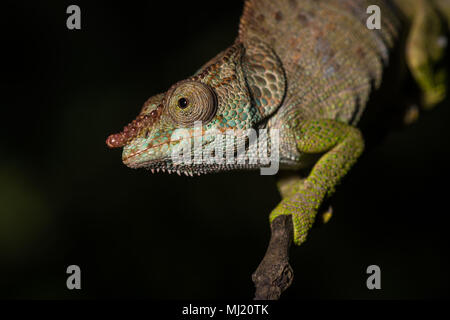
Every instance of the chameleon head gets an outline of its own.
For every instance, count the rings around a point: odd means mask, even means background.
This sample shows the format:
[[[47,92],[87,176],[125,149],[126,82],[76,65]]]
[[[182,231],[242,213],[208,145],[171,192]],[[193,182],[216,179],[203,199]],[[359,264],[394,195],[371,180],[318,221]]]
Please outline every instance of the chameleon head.
[[[233,169],[250,166],[227,162],[222,164],[218,163],[178,162],[173,161],[173,151],[183,143],[195,146],[190,149],[192,160],[199,146],[204,150],[207,146],[210,150],[215,148],[217,134],[224,134],[229,130],[240,132],[258,125],[267,115],[264,108],[259,101],[255,101],[254,90],[262,91],[248,82],[248,61],[245,57],[245,49],[241,43],[237,43],[211,60],[192,77],[174,84],[167,92],[156,95],[147,100],[137,118],[125,127],[122,132],[109,136],[106,142],[109,147],[123,147],[122,161],[131,168],[146,168],[151,170],[190,175]],[[194,144],[194,139],[201,140],[199,144]],[[285,84],[278,83],[278,87]]]

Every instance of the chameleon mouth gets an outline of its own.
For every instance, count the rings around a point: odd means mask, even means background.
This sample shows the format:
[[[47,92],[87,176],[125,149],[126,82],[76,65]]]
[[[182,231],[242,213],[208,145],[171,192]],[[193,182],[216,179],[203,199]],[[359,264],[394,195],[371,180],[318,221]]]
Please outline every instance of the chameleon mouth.
[[[154,145],[151,145],[141,150],[135,152],[123,157],[123,162],[127,165],[131,163],[131,160],[136,159],[136,157],[152,149],[164,146],[165,145],[169,146],[169,148],[172,144],[174,145],[178,142],[182,141],[184,139],[180,139],[178,140],[173,140],[169,142],[166,142]],[[157,160],[150,160],[150,164],[153,161],[159,161]]]
[[[122,161],[127,166],[134,169],[143,168],[155,173],[163,172],[164,173],[183,175],[192,177],[195,175],[201,176],[200,175],[215,171],[217,170],[208,170],[208,167],[203,164],[198,165],[192,164],[174,164],[170,155],[166,154],[156,159],[151,159],[139,161],[139,156],[144,154],[150,150],[159,148],[160,150],[165,146],[167,146],[167,150],[170,150],[170,147],[175,145],[183,141],[192,139],[190,138],[185,139],[179,139],[148,146],[145,148],[123,156]]]
[[[234,170],[244,170],[259,169],[261,165],[245,163],[244,164],[232,163],[227,163],[225,157],[223,163],[210,163],[202,161],[201,163],[195,163],[195,158],[192,158],[193,152],[191,155],[191,163],[174,163],[169,155],[166,154],[158,159],[148,159],[140,161],[139,156],[152,149],[166,145],[168,146],[184,140],[185,139],[181,139],[156,145],[150,146],[146,148],[132,153],[123,157],[123,163],[127,166],[133,169],[137,169],[142,168],[150,171],[154,174],[161,172],[164,173],[183,175],[193,177],[211,173]]]
[[[192,139],[198,138],[199,136],[190,135],[192,136],[162,142],[155,144],[151,144],[141,149],[128,153],[126,149],[130,144],[124,145],[124,151],[122,157],[123,163],[129,167],[134,169],[143,167],[151,170],[154,169],[159,171],[163,169],[177,172],[182,168],[186,169],[187,173],[188,176],[192,170],[187,169],[192,167],[195,165],[173,164],[170,153],[171,148],[184,141],[193,141]],[[148,152],[154,149],[158,150],[161,153],[153,159],[145,159],[139,162],[139,156],[144,155]],[[201,147],[203,148],[211,142],[205,141]],[[200,134],[202,139],[208,135]],[[200,168],[197,172],[201,172]]]
[[[244,158],[241,158],[238,144],[233,143],[232,157],[234,159],[230,163],[228,147],[221,152],[216,156],[216,151],[215,146],[209,147],[217,139],[209,140],[212,135],[203,133],[199,135],[192,135],[176,139],[153,144],[147,144],[145,138],[129,142],[124,148],[122,159],[123,163],[127,166],[134,169],[143,168],[155,173],[161,172],[165,173],[192,176],[223,171],[238,170],[246,170],[259,169],[266,165],[260,163],[252,158],[254,152],[249,152],[250,148],[250,141],[246,139],[243,150],[245,153]],[[179,158],[175,161],[170,151],[177,145],[185,141],[194,143],[193,150],[191,144],[190,155],[190,160],[183,162],[184,158]],[[203,142],[195,148],[195,139],[202,137]],[[183,156],[175,154],[176,157]],[[197,158],[198,153],[201,157]],[[207,153],[204,153],[205,149]]]

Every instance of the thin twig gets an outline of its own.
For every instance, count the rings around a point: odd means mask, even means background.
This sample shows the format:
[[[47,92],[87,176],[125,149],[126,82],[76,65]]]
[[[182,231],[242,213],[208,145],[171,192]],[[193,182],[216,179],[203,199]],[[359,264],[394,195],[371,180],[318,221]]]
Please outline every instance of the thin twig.
[[[252,279],[256,287],[255,300],[278,300],[282,292],[286,290],[292,283],[294,274],[289,262],[289,249],[293,239],[293,230],[292,217],[289,215],[283,215],[275,218],[271,225],[271,238],[265,256],[256,270],[252,275]]]

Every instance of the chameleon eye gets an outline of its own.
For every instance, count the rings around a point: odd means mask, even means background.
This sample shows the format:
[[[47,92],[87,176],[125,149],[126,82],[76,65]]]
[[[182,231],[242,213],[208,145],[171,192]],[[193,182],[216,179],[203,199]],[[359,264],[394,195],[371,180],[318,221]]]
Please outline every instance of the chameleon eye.
[[[188,105],[188,101],[187,99],[183,97],[182,99],[181,97],[178,101],[178,107],[182,109],[185,109]]]
[[[167,103],[167,107],[169,115],[174,122],[179,125],[189,127],[193,126],[195,121],[199,121],[206,123],[212,120],[217,111],[217,97],[215,91],[209,86],[200,82],[190,80],[186,80],[174,85],[167,93],[166,99]]]

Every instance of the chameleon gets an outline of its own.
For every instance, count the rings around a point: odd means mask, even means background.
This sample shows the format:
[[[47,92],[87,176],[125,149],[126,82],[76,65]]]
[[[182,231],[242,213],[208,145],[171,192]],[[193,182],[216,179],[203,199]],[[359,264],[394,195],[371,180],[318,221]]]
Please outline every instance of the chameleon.
[[[183,174],[191,176],[233,170],[253,170],[265,166],[256,162],[239,163],[235,157],[233,161],[212,163],[198,162],[175,162],[171,155],[176,148],[187,141],[203,138],[197,148],[222,148],[216,134],[231,130],[241,137],[250,129],[279,133],[279,163],[281,171],[277,176],[277,185],[282,200],[269,214],[269,223],[281,215],[290,215],[292,219],[294,244],[300,245],[304,242],[323,205],[365,150],[365,139],[360,126],[370,108],[373,94],[383,90],[388,69],[394,66],[396,78],[402,80],[409,78],[419,90],[417,105],[424,110],[431,109],[446,97],[446,67],[444,61],[450,13],[450,0],[368,0],[246,0],[244,4],[236,39],[231,45],[202,66],[189,78],[176,82],[165,92],[154,95],[145,102],[138,116],[118,133],[110,135],[105,142],[111,148],[122,148],[122,162],[130,168],[145,168],[153,173],[160,172]],[[380,28],[368,28],[367,21],[370,16],[368,8],[375,5],[380,11]],[[258,156],[251,149],[255,141],[247,140],[244,147],[248,152],[248,161]],[[178,129],[186,129],[187,136],[174,136]],[[324,222],[332,214],[327,210],[323,216]],[[273,143],[271,135],[266,135],[267,144]],[[388,86],[391,92],[396,90],[397,84]],[[233,150],[239,148],[234,141]]]

